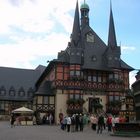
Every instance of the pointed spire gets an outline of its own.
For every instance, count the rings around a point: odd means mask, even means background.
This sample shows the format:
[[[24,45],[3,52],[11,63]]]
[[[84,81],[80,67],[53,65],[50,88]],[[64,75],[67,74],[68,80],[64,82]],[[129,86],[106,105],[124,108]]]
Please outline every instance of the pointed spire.
[[[117,45],[116,36],[115,32],[114,21],[113,17],[112,8],[111,0],[110,1],[110,15],[109,28],[108,42],[108,46],[112,47],[116,47]]]
[[[78,0],[77,0],[75,12],[74,21],[73,26],[72,37],[71,35],[72,41],[75,43],[73,44],[77,44],[80,38],[80,26],[79,15],[79,11]]]

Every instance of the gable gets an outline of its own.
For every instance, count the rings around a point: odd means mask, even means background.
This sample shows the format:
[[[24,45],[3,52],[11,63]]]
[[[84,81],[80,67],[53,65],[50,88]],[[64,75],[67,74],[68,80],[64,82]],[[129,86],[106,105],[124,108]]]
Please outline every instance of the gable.
[[[103,59],[104,55],[103,55],[105,51],[107,48],[107,46],[105,44],[95,32],[88,26],[85,26],[87,27],[83,29],[83,32],[82,37],[84,41],[83,47],[84,49],[84,61],[83,68],[88,69],[97,69],[102,70],[106,69],[105,66]]]

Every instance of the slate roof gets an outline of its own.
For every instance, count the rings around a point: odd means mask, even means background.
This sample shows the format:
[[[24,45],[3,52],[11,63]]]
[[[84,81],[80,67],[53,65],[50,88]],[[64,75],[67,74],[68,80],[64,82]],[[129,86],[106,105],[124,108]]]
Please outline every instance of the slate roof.
[[[134,70],[134,69],[123,61],[120,56],[121,56],[121,50],[120,46],[117,46],[116,36],[115,31],[114,21],[113,17],[112,8],[110,10],[109,28],[108,39],[108,44],[106,45],[102,40],[89,25],[89,21],[88,15],[89,9],[85,10],[81,10],[81,15],[82,15],[81,22],[80,24],[79,21],[79,12],[78,3],[77,1],[75,12],[73,28],[71,39],[72,40],[68,43],[68,47],[65,50],[58,53],[58,59],[62,62],[66,62],[70,64],[79,64],[81,65],[83,69],[89,69],[102,70],[104,71],[112,69],[126,69],[129,71]],[[87,35],[90,34],[93,36],[93,41],[89,42],[87,40]],[[82,12],[87,12],[86,14]],[[80,31],[79,30],[79,26],[80,28],[81,26]]]
[[[11,68],[5,67],[0,67],[0,96],[0,100],[16,100],[21,101],[32,100],[33,95],[35,88],[35,83],[41,74],[42,72],[40,70],[26,69]],[[5,92],[4,94],[1,90],[5,90]]]
[[[130,66],[122,60],[121,61],[121,69],[127,69],[131,71],[135,69],[134,68]]]
[[[35,92],[35,95],[45,95],[49,96],[50,94],[50,96],[54,95],[54,93],[52,89],[51,88],[51,81],[45,81],[45,82],[41,84],[37,90],[37,92]]]

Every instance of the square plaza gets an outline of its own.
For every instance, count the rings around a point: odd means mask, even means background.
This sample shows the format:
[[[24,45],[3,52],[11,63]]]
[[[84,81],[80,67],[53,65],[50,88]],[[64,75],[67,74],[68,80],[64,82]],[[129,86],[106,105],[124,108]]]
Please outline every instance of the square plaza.
[[[5,121],[6,122],[0,122],[0,140],[61,140],[94,140],[106,140],[104,139],[111,140],[129,140],[129,139],[133,140],[137,140],[140,138],[138,137],[120,137],[110,136],[110,133],[106,130],[104,130],[102,134],[97,134],[97,132],[92,130],[90,126],[86,126],[83,131],[84,132],[69,132],[61,130],[59,125],[55,125],[51,126],[47,125],[42,125],[24,126],[16,126],[12,128],[11,127],[9,122]]]

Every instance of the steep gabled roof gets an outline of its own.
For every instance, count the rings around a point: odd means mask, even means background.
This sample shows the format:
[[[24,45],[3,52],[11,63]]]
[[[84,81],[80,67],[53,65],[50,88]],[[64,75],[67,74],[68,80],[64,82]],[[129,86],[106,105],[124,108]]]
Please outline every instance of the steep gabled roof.
[[[54,95],[54,94],[51,88],[51,81],[46,81],[40,85],[39,88],[35,93],[37,95],[44,95],[46,96],[51,95],[49,96],[53,95]]]
[[[113,16],[112,9],[112,5],[110,5],[110,14],[109,27],[108,41],[108,46],[111,47],[116,47],[117,45],[116,36],[115,29]]]
[[[125,69],[131,71],[135,69],[133,68],[127,64],[122,60],[121,61],[121,69]]]
[[[73,46],[78,46],[78,45],[80,38],[80,24],[79,17],[79,13],[78,0],[76,4],[75,14],[74,18],[73,29],[71,37],[71,43],[75,45]]]

